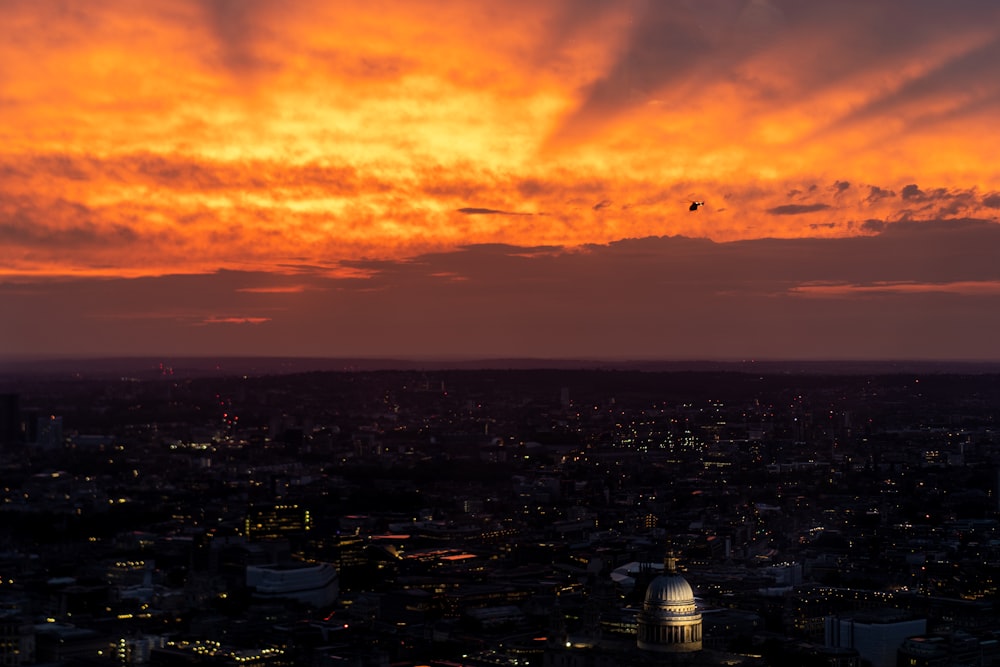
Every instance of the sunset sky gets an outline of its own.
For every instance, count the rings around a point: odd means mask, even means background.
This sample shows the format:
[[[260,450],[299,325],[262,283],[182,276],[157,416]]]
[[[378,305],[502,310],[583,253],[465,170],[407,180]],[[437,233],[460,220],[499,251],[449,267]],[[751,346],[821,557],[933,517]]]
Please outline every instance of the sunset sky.
[[[203,355],[721,359],[1000,359],[1000,1],[987,0],[97,0],[2,0],[0,18],[0,356]]]

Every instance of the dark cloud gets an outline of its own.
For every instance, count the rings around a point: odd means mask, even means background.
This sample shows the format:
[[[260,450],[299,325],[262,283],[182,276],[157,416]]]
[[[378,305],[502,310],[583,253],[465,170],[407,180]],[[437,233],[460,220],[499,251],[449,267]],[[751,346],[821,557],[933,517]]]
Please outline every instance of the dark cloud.
[[[612,202],[606,199],[599,202],[592,207],[594,211],[600,210],[606,208],[610,206]]]
[[[768,209],[767,212],[773,215],[794,215],[805,214],[819,211],[829,209],[829,205],[821,203],[813,204],[794,204],[782,205]]]
[[[125,180],[124,173],[131,180],[133,175],[137,174],[160,185],[176,187],[196,188],[202,190],[211,190],[236,185],[249,185],[244,177],[238,177],[231,168],[223,165],[193,161],[179,157],[175,159],[162,155],[147,154],[127,156],[123,159],[115,160],[116,164],[109,165],[121,179]],[[258,186],[262,184],[253,183]]]
[[[517,190],[523,197],[533,197],[549,193],[556,189],[552,184],[537,179],[529,178],[520,180],[516,185]]]
[[[205,318],[201,323],[208,325],[213,324],[236,325],[243,325],[247,324],[256,325],[270,321],[272,318],[264,317],[245,316],[235,315],[216,315]]]
[[[137,241],[143,235],[130,224],[106,223],[90,208],[80,203],[62,199],[48,200],[37,200],[24,197],[9,197],[0,200],[0,241],[10,248],[49,250],[53,249],[114,248],[126,246]]]
[[[786,193],[786,196],[793,199],[805,197],[812,193],[814,193],[818,190],[818,186],[815,184],[811,184],[804,188],[793,188]]]
[[[228,271],[210,274],[124,280],[0,281],[0,311],[11,316],[0,329],[0,347],[8,353],[167,354],[244,354],[340,356],[474,356],[720,358],[748,355],[760,358],[953,358],[996,357],[995,332],[1000,325],[1000,289],[962,293],[962,284],[1000,284],[1000,225],[975,219],[884,224],[870,219],[863,224],[870,236],[836,239],[764,239],[727,243],[684,237],[641,238],[576,249],[478,244],[398,261],[356,261],[342,266],[361,270],[371,278],[339,278],[320,272],[281,277],[269,273]],[[810,285],[843,288],[811,299]],[[202,326],[209,321],[256,323],[250,327]],[[882,285],[907,285],[907,290],[851,290]]]
[[[457,209],[458,212],[468,215],[508,215],[509,213],[505,211],[495,209],[471,207]]]
[[[933,0],[810,0],[704,0],[693,2],[639,0],[633,4],[631,28],[616,59],[582,93],[580,104],[553,133],[552,144],[586,138],[615,118],[655,99],[678,111],[697,105],[704,81],[729,80],[741,86],[744,95],[775,105],[796,104],[818,90],[817,81],[827,90],[868,79],[875,65],[900,70],[903,63],[929,63],[931,67],[907,68],[905,80],[869,91],[868,101],[818,131],[890,116],[901,123],[880,123],[872,141],[881,141],[889,134],[909,134],[931,124],[962,119],[963,115],[988,114],[1000,101],[1000,78],[995,76],[995,63],[1000,61],[1000,38],[976,46],[983,35],[982,27],[1000,24],[1000,4],[986,0],[960,0],[946,3]],[[561,43],[571,38],[566,29],[605,22],[611,2],[569,3],[553,22],[550,42]],[[774,59],[794,59],[795,66],[782,69],[782,79],[752,75],[746,66],[763,50]],[[964,36],[973,48],[955,51],[949,43]],[[950,51],[951,57],[935,63],[932,59]]]
[[[256,41],[265,30],[266,20],[263,14],[270,3],[265,0],[200,0],[197,4],[204,12],[207,24],[216,38],[220,62],[235,74],[243,75],[252,73],[267,64],[255,47]]]
[[[908,184],[902,188],[901,195],[903,200],[908,201],[924,201],[927,199],[927,195],[915,184]]]
[[[983,206],[990,208],[1000,208],[1000,193],[995,193],[990,194],[983,197],[982,202]]]
[[[566,139],[576,139],[625,111],[643,103],[659,88],[686,75],[698,60],[709,48],[709,43],[696,24],[692,16],[678,11],[674,3],[643,2],[637,5],[636,15],[631,24],[632,28],[620,57],[601,78],[595,81],[584,94],[584,101],[556,132],[553,139],[557,144]]]
[[[877,233],[882,231],[885,229],[886,225],[885,221],[876,219],[868,219],[863,222],[860,227],[863,232],[872,232]]]
[[[549,256],[569,251],[561,246],[544,245],[530,246],[522,246],[500,243],[486,243],[461,246],[457,251],[461,253],[484,253],[492,255],[511,256]],[[452,254],[447,252],[424,256],[443,257]]]
[[[901,212],[902,218],[909,218],[922,217],[928,219],[940,217],[957,217],[977,208],[982,203],[975,189],[957,189],[937,188],[926,190],[920,188],[915,184],[908,184],[901,190],[901,199],[915,207]]]
[[[956,193],[952,193],[947,200],[942,203],[936,210],[936,215],[947,217],[955,217],[959,216],[971,208],[978,206],[977,198],[973,193],[966,191]]]
[[[680,100],[698,93],[698,80],[718,75],[730,75],[736,63],[769,39],[782,26],[782,12],[769,2],[758,0],[748,2],[727,0],[690,3],[672,1],[640,0],[632,5],[631,27],[619,56],[600,77],[584,91],[582,103],[554,133],[550,140],[554,145],[582,138],[615,117],[662,95]],[[577,16],[573,23],[600,21],[606,8],[613,4],[606,2],[570,3],[566,12]]]
[[[872,0],[867,2],[834,0],[704,0],[700,2],[651,1],[636,2],[632,27],[619,56],[584,93],[581,104],[555,133],[555,140],[584,136],[611,119],[654,98],[665,99],[676,110],[697,99],[701,82],[727,78],[742,85],[745,93],[773,104],[796,103],[816,88],[816,81],[833,88],[867,76],[875,63],[924,62],[933,48],[964,34],[974,40],[975,27],[1000,23],[1000,5],[982,0],[962,0],[946,3],[929,0]],[[1000,39],[960,53],[936,67],[916,74],[902,85],[871,96],[869,104],[833,122],[837,125],[888,116],[905,119],[907,132],[923,124],[988,111],[1000,98],[1000,80],[995,75],[995,63],[1000,61]],[[782,81],[744,74],[744,66],[764,48],[777,58],[795,57],[795,67],[785,69]],[[582,22],[590,11],[597,22],[606,3],[588,3],[575,16]],[[959,101],[941,111],[940,98]],[[895,132],[893,124],[883,124],[886,132]],[[802,43],[816,46],[804,51]]]
[[[1000,83],[995,74],[995,65],[1000,59],[1000,39],[995,39],[982,46],[958,55],[908,81],[896,90],[874,98],[871,102],[843,118],[838,125],[887,117],[906,118],[905,132],[912,132],[936,122],[961,119],[965,113],[980,113],[985,108],[995,107],[1000,98]],[[910,39],[919,39],[923,34],[932,40],[939,38],[941,26],[923,25],[922,29],[908,32]],[[996,8],[981,3],[976,6],[981,20],[1000,19]],[[943,110],[938,102],[943,98],[953,102]],[[962,21],[969,21],[960,11],[950,14]],[[918,48],[916,44],[909,44],[911,51]]]
[[[271,189],[272,193],[277,189],[310,187],[321,188],[327,193],[354,194],[361,190],[388,191],[393,185],[370,174],[361,175],[353,166],[308,164],[291,165],[265,160],[249,160],[236,163],[197,158],[189,155],[138,153],[101,157],[49,153],[0,158],[0,177],[10,180],[38,178],[85,182],[103,179],[126,183],[143,183],[165,188],[190,191]],[[465,192],[469,189],[461,187],[462,180],[459,176],[450,181],[453,190]],[[439,180],[435,180],[436,187],[444,189]]]
[[[891,198],[897,196],[894,191],[875,186],[869,186],[869,192],[865,200],[866,202],[871,203],[877,202],[887,198]]]
[[[1000,12],[996,4],[985,0],[959,0],[955,2],[943,3],[932,0],[875,0],[866,2],[833,0],[821,0],[805,3],[794,0],[775,0],[782,9],[790,30],[807,34],[811,31],[833,37],[827,43],[838,43],[837,37],[849,39],[851,48],[839,52],[837,58],[829,58],[826,52],[818,49],[809,61],[810,70],[803,75],[825,73],[827,82],[845,78],[858,71],[868,70],[873,62],[889,62],[925,54],[929,45],[967,32],[975,25],[995,25]],[[984,73],[984,69],[992,71],[985,58],[979,56],[981,66],[972,68],[971,76]],[[966,66],[976,61],[976,56],[969,54],[955,60],[972,59]],[[935,77],[933,70],[928,76]]]
[[[525,213],[513,212],[495,209],[475,207],[464,207],[457,209],[457,212],[467,215],[532,215],[529,213]]]
[[[89,156],[82,156],[58,154],[39,154],[41,155],[18,156],[25,168],[20,173],[24,175],[33,174],[52,174],[65,179],[77,181],[88,181],[93,179],[96,173],[100,169],[99,160]]]
[[[832,189],[838,194],[842,193],[850,188],[851,186],[850,182],[837,180],[833,183]]]
[[[333,264],[329,265],[322,265],[306,262],[279,262],[274,265],[277,270],[288,270],[297,273],[324,273],[328,272],[337,266]]]

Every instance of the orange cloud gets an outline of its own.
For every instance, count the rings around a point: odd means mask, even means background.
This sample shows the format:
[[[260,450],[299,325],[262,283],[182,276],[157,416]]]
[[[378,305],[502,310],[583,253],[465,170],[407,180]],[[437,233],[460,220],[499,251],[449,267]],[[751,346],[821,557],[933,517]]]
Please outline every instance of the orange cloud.
[[[234,316],[214,316],[203,320],[202,324],[259,324],[270,321],[272,318],[262,317]]]
[[[955,295],[990,296],[1000,296],[1000,281],[958,281],[942,283],[889,282],[877,282],[870,284],[824,284],[820,283],[799,285],[791,289],[790,293],[806,297],[839,298],[866,296],[873,297],[897,294],[911,294],[944,293]]]
[[[272,294],[295,293],[299,293],[311,288],[304,285],[290,285],[288,286],[277,286],[255,287],[240,288],[236,291],[251,293]]]
[[[959,8],[885,0],[862,3],[785,3],[780,1],[573,3],[562,0],[467,3],[423,0],[401,3],[226,2],[113,0],[75,10],[53,0],[7,3],[0,13],[0,242],[6,258],[1,275],[150,275],[235,269],[287,271],[298,263],[334,270],[360,258],[401,258],[473,244],[585,246],[638,237],[686,235],[724,241],[770,237],[844,237],[873,234],[895,221],[965,217],[997,221],[999,136],[993,130],[1000,100],[1000,8],[989,2],[965,2]],[[929,194],[922,201],[904,196],[910,184]],[[701,211],[686,211],[691,198],[707,202]]]

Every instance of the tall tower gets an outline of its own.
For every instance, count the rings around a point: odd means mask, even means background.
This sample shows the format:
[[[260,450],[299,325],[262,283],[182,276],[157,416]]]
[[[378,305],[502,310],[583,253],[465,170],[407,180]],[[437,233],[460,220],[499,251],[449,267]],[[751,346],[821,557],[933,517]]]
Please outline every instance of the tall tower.
[[[672,654],[685,654],[702,650],[702,617],[697,608],[691,586],[677,570],[677,560],[673,551],[668,550],[664,563],[664,573],[653,580],[647,588],[642,610],[638,616],[637,646],[640,650]]]

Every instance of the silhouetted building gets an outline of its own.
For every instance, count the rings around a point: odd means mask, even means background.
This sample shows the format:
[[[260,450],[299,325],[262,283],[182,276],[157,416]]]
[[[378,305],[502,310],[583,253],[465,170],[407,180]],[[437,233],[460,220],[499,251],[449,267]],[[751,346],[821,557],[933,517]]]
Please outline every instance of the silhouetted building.
[[[18,394],[10,393],[8,394],[0,394],[0,447],[11,445],[21,442],[23,437]]]
[[[983,641],[965,632],[957,631],[948,634],[940,635],[921,635],[907,638],[898,650],[898,664],[907,667],[944,667],[954,665],[995,665],[1000,655],[1000,647],[994,638]]]
[[[61,448],[63,445],[63,430],[62,417],[54,415],[44,415],[38,417],[34,431],[34,438],[29,442],[42,449],[48,450]]]
[[[826,623],[826,646],[831,647],[856,649],[862,659],[867,661],[874,667],[896,667],[897,652],[907,638],[926,633],[926,619],[914,619],[910,614],[894,609],[882,609],[860,613],[848,618],[833,616],[828,617]]]
[[[7,667],[18,667],[35,663],[35,634],[34,627],[23,620],[19,614],[5,614],[0,616],[0,665]]]

